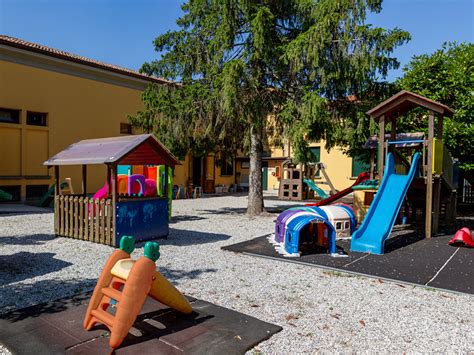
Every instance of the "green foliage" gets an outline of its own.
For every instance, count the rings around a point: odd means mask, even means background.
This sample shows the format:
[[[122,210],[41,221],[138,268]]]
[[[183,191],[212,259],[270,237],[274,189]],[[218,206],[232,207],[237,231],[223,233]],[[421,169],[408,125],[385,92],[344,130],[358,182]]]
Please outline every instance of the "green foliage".
[[[179,85],[162,86],[152,85],[143,95],[145,110],[130,118],[131,123],[155,134],[176,154],[189,150],[202,153],[217,148],[231,152],[248,146],[250,127],[265,128],[270,114],[275,118],[272,127],[273,135],[291,138],[297,160],[304,161],[308,160],[308,140],[325,139],[328,148],[338,145],[346,146],[349,153],[358,151],[370,134],[371,124],[364,112],[390,92],[390,86],[379,82],[391,68],[397,68],[399,63],[390,55],[396,47],[409,40],[409,34],[397,28],[388,30],[365,24],[367,12],[380,12],[382,0],[296,0],[292,1],[250,0],[189,0],[182,6],[184,14],[177,22],[180,28],[157,37],[154,42],[155,49],[162,54],[160,59],[143,65],[142,72],[179,81]]]
[[[453,117],[444,119],[443,136],[444,141],[454,157],[459,158],[465,170],[472,170],[474,166],[474,124],[474,100],[473,96],[474,90],[474,43],[445,43],[442,48],[430,55],[426,54],[414,57],[409,64],[403,68],[404,76],[396,82],[399,87],[419,94],[449,106],[455,113]],[[406,131],[425,131],[427,127],[426,111],[419,110],[407,115],[398,126]]]

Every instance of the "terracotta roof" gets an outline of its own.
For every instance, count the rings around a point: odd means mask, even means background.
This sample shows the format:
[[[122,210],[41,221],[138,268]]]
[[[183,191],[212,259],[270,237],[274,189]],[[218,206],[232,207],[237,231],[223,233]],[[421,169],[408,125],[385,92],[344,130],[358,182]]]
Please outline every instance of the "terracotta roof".
[[[0,35],[0,45],[4,45],[42,54],[48,56],[53,57],[80,64],[105,70],[140,79],[163,84],[171,84],[174,82],[161,78],[149,76],[130,69],[115,65],[106,63],[99,61],[74,54],[42,45],[5,35]]]
[[[134,135],[104,138],[90,139],[79,141],[69,146],[46,161],[42,164],[49,166],[95,164],[122,163],[126,165],[133,160],[133,163],[158,165],[163,164],[174,166],[179,164],[178,159],[173,156],[168,149],[164,146],[151,134],[142,134],[140,135]]]

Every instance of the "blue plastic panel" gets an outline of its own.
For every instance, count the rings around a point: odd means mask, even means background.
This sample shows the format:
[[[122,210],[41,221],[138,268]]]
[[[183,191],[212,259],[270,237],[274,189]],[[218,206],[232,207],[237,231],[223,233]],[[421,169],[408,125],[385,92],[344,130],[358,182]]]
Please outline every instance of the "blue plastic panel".
[[[124,235],[130,235],[134,237],[136,241],[144,241],[159,238],[166,238],[169,232],[168,217],[168,199],[135,199],[137,200],[118,201],[116,208],[116,227],[115,244],[119,245],[120,238]]]

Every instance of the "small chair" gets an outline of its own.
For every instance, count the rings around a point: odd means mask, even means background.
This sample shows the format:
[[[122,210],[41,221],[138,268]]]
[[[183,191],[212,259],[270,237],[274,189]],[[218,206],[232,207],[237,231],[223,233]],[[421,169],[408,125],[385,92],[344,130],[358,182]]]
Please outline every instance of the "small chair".
[[[193,194],[193,198],[195,199],[199,197],[200,199],[202,196],[202,190],[201,186],[196,186],[194,189]]]

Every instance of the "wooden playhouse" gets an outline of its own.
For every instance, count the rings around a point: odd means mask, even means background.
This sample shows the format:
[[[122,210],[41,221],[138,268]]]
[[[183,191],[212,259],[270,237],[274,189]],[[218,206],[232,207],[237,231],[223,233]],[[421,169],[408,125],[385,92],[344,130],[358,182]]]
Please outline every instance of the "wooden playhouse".
[[[120,239],[123,235],[132,235],[136,241],[141,241],[166,237],[169,230],[168,220],[169,204],[169,168],[174,168],[179,162],[152,134],[144,134],[106,138],[83,140],[71,145],[46,161],[44,165],[54,168],[55,186],[54,209],[54,228],[56,236],[61,236],[90,241],[103,244],[118,246]],[[145,166],[164,166],[164,186],[160,189],[162,193],[145,196],[141,193],[119,194],[118,181],[118,165]],[[82,166],[82,193],[63,195],[60,188],[60,166],[71,165]],[[93,198],[87,196],[87,165],[103,165],[107,170],[107,180],[108,184],[104,185],[106,190],[103,198]]]

